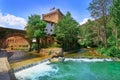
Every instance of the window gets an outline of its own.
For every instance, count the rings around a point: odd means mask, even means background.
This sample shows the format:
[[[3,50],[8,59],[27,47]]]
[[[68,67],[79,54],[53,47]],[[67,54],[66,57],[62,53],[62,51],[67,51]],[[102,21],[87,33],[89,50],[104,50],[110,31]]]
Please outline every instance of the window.
[[[53,26],[52,22],[51,25],[52,26]]]
[[[50,31],[52,32],[54,30],[51,29]]]

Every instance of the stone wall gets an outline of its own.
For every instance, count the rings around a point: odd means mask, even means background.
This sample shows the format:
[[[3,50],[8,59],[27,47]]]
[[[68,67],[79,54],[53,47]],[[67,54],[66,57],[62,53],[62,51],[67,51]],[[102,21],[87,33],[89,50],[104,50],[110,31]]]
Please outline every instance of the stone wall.
[[[14,37],[10,37],[5,40],[3,44],[6,44],[6,49],[9,50],[29,50],[30,46],[27,40],[21,37],[17,36],[12,36]]]
[[[7,56],[7,51],[5,50],[0,50],[0,80],[16,80],[15,76],[12,69],[10,67]]]
[[[63,16],[63,15],[59,9],[57,9],[55,10],[50,12],[46,14],[43,14],[43,20],[49,22],[58,23],[58,22]]]

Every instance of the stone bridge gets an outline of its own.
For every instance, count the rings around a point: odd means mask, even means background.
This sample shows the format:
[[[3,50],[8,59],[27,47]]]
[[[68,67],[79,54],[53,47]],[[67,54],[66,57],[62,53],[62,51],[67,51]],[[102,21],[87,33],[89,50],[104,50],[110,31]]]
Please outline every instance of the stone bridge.
[[[25,37],[26,31],[22,30],[15,29],[7,28],[0,27],[0,48],[5,48],[3,49],[10,47],[8,48],[13,47],[10,49],[18,49],[19,46],[22,50],[22,48],[20,47],[25,47],[25,45],[22,45],[26,43],[26,46],[29,47],[31,43],[30,40]],[[12,39],[9,39],[10,38]]]

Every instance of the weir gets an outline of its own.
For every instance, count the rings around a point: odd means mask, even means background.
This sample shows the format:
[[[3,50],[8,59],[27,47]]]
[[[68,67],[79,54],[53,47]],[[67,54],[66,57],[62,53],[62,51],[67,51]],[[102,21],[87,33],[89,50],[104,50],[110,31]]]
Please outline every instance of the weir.
[[[47,59],[40,61],[30,64],[17,68],[14,68],[14,73],[18,72],[25,69],[32,67],[41,63],[48,61],[48,59]]]

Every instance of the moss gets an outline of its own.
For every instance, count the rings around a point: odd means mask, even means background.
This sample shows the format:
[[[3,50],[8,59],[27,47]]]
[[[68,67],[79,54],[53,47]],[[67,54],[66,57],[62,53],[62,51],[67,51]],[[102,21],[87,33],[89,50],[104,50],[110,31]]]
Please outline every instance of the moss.
[[[95,49],[91,48],[86,50],[89,50],[86,52],[77,53],[65,54],[65,57],[70,58],[74,58],[72,57],[79,58],[77,57],[82,58],[90,58],[88,59],[97,58],[108,58],[110,57],[97,53]]]

